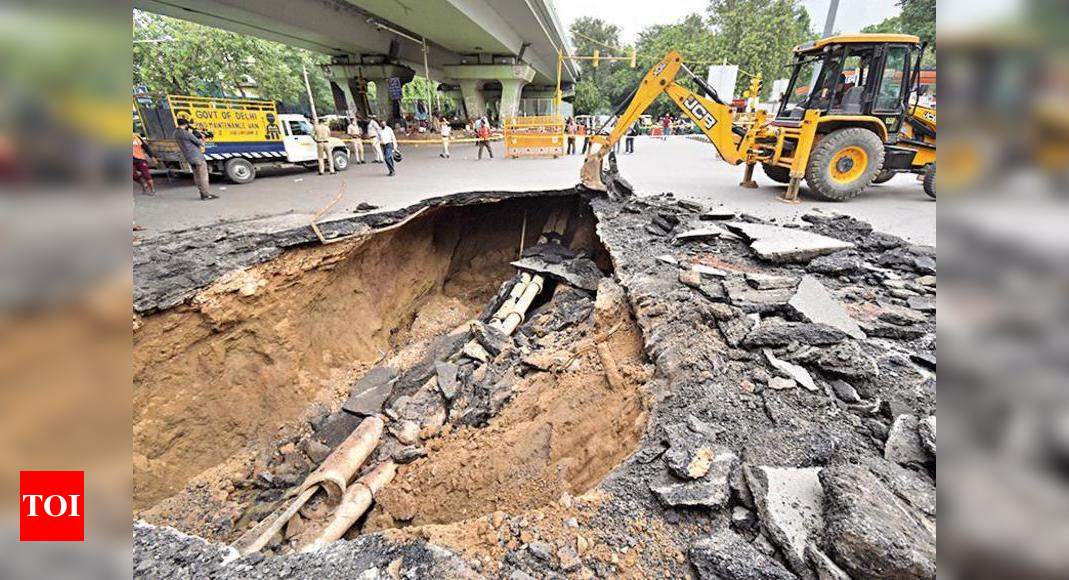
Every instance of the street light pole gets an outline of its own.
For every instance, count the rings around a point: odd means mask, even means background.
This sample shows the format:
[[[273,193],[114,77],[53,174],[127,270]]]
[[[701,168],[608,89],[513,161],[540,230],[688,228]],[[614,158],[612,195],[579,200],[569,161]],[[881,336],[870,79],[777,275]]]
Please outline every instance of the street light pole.
[[[313,94],[310,85],[306,67],[302,63],[302,70],[305,84],[310,106],[311,112],[313,119],[313,123],[318,123],[318,118],[314,102]]]
[[[837,13],[839,2],[839,0],[830,0],[829,7],[824,26],[823,37],[828,37],[832,35],[834,31],[834,25]]]

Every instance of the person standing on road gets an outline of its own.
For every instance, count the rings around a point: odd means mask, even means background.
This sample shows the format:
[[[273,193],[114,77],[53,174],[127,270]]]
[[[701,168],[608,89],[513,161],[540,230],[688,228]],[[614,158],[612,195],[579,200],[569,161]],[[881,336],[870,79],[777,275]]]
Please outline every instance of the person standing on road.
[[[372,142],[372,148],[375,154],[375,163],[383,163],[384,161],[380,132],[382,128],[374,118],[369,121],[368,128],[368,132]]]
[[[451,128],[448,121],[443,117],[440,122],[440,129],[439,127],[442,143],[442,152],[439,157],[448,158],[450,157],[449,146],[449,142],[451,134]]]
[[[566,155],[572,155],[575,153],[575,141],[576,127],[574,119],[570,117],[566,125],[567,143]]]
[[[638,131],[636,125],[632,124],[629,129],[626,135],[625,144],[625,154],[634,154],[634,138],[638,135]]]
[[[319,119],[314,128],[313,133],[313,137],[317,147],[318,172],[320,176],[324,174],[324,164],[328,165],[331,176],[335,174],[335,169],[329,141],[331,137],[331,132],[329,127],[324,119]]]
[[[199,191],[201,200],[209,200],[219,198],[209,192],[209,184],[208,169],[204,155],[204,141],[194,134],[193,128],[187,118],[178,118],[177,127],[174,134],[174,138],[183,157],[190,166],[194,181]]]
[[[363,132],[356,119],[354,118],[350,120],[346,131],[354,150],[354,154],[357,163],[361,164],[365,163],[364,157]]]
[[[154,183],[148,161],[151,151],[148,145],[139,134],[133,133],[132,147],[133,163],[133,180],[142,186],[142,194],[151,196],[155,194]]]
[[[578,136],[582,138],[583,141],[581,149],[581,154],[586,155],[590,146],[589,140],[587,136],[587,128],[585,123],[580,123],[578,127],[577,132]]]
[[[486,117],[482,117],[477,125],[477,143],[478,159],[482,160],[482,152],[485,147],[490,159],[493,159],[493,153],[490,144],[490,128],[489,123]]]
[[[671,132],[671,117],[666,113],[662,118],[661,122],[662,126],[662,140],[667,140],[667,138]]]
[[[395,176],[395,163],[394,154],[397,150],[397,143],[394,131],[389,125],[384,124],[378,131],[379,138],[385,156],[385,160],[388,170],[388,176]]]

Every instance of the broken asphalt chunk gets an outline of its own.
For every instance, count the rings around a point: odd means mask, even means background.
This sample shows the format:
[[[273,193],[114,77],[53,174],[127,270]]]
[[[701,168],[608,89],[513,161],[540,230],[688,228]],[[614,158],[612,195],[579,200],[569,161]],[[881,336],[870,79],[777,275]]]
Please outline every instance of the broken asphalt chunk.
[[[563,261],[558,263],[553,263],[546,260],[541,256],[527,256],[510,264],[517,268],[546,275],[566,283],[574,287],[593,292],[596,291],[598,282],[604,275],[591,259],[584,257],[580,257]]]
[[[448,400],[453,400],[456,396],[458,389],[457,375],[459,368],[457,365],[448,362],[440,361],[436,361],[435,366],[437,378],[437,385],[443,396]]]
[[[824,507],[826,544],[830,554],[839,565],[855,578],[901,578],[936,579],[936,541],[934,529],[930,529],[919,514],[892,492],[866,467],[857,465],[838,465],[825,468],[819,475],[825,492]]]
[[[397,378],[397,371],[389,367],[381,366],[373,369],[363,376],[353,387],[349,398],[343,405],[343,410],[362,416],[373,415],[382,412],[382,405],[392,393],[394,384]]]
[[[810,373],[804,368],[798,365],[779,359],[770,350],[764,349],[764,354],[769,363],[784,376],[793,380],[808,390],[812,391],[816,391],[817,387]]]
[[[929,460],[929,456],[922,444],[921,438],[918,432],[918,418],[908,414],[903,414],[896,417],[890,429],[884,448],[884,457],[888,460],[903,465],[925,465]]]
[[[760,257],[766,260],[779,263],[794,262],[807,262],[815,257],[853,248],[854,244],[833,238],[805,231],[800,229],[742,222],[729,222],[724,225],[730,230],[749,240],[750,248]]]
[[[819,540],[824,528],[823,515],[823,491],[819,477],[821,468],[796,468],[747,465],[744,470],[756,503],[762,526],[784,554],[792,570],[802,578],[816,579],[808,565],[805,550],[808,545]]]
[[[470,326],[472,334],[477,342],[484,348],[491,358],[497,356],[505,347],[509,343],[510,339],[502,330],[491,324],[487,324],[480,321],[473,321]]]
[[[775,559],[762,553],[740,535],[729,530],[721,530],[710,537],[695,542],[688,551],[689,559],[700,580],[792,580],[796,577]]]
[[[788,303],[799,315],[809,322],[824,324],[836,328],[854,338],[863,339],[867,337],[856,321],[851,318],[841,303],[834,299],[824,286],[814,276],[807,275],[802,278],[795,293]]]
[[[829,345],[841,342],[848,338],[846,334],[839,330],[823,324],[795,322],[771,323],[766,322],[751,330],[742,341],[742,345],[748,348],[771,347],[784,346],[794,342],[806,345]]]
[[[675,239],[679,242],[705,241],[719,238],[723,233],[722,229],[715,227],[705,227],[682,232],[676,235]]]

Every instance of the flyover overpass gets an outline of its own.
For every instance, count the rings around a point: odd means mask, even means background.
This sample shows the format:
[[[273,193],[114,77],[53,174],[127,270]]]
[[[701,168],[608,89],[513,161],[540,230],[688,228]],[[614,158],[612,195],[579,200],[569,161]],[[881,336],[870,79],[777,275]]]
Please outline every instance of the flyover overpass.
[[[331,74],[337,107],[371,114],[373,105],[367,102],[366,81],[375,81],[378,114],[391,117],[397,114],[397,103],[390,100],[385,82],[391,77],[407,83],[417,72],[447,85],[445,91],[459,91],[469,116],[479,116],[495,105],[502,117],[518,113],[522,99],[551,98],[555,89],[558,51],[568,54],[573,50],[550,0],[255,0],[133,0],[136,8],[332,55]],[[568,89],[579,74],[574,62],[565,60],[561,80]]]

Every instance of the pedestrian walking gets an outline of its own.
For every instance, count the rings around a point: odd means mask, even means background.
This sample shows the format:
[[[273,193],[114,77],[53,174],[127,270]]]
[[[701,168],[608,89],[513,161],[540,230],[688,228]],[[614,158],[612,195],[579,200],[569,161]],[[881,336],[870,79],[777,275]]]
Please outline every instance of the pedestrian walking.
[[[567,142],[567,147],[566,154],[571,155],[575,153],[576,125],[574,119],[570,117],[567,122],[566,126]]]
[[[636,125],[632,124],[629,129],[626,135],[625,142],[625,154],[634,154],[634,142],[635,138],[639,133]]]
[[[381,138],[380,133],[382,128],[376,120],[373,118],[369,121],[368,128],[368,134],[372,141],[372,149],[376,156],[375,163],[383,163],[384,161]]]
[[[389,125],[385,124],[378,130],[379,139],[385,158],[385,163],[388,169],[388,176],[395,176],[395,161],[394,157],[395,151],[398,151],[397,147],[397,143],[394,130]]]
[[[363,137],[363,131],[355,118],[351,118],[346,132],[349,137],[350,143],[354,151],[354,155],[358,164],[365,164],[364,154]]]
[[[329,168],[330,175],[335,175],[335,170],[333,158],[329,142],[331,136],[331,132],[329,127],[324,119],[319,119],[314,128],[313,133],[313,138],[316,144],[317,150],[318,172],[320,176],[324,174],[325,163]]]
[[[133,165],[133,180],[141,185],[142,193],[150,196],[155,195],[154,181],[148,163],[149,157],[152,153],[148,145],[139,134],[133,133],[132,147]]]
[[[440,153],[440,157],[445,158],[450,158],[449,144],[451,133],[451,128],[448,121],[443,117],[440,122],[440,127],[439,127],[442,143],[442,153]]]
[[[661,122],[662,126],[662,140],[667,140],[667,138],[671,132],[671,117],[666,113],[662,118]]]
[[[198,189],[201,200],[217,199],[219,197],[209,192],[209,182],[208,169],[204,155],[204,142],[199,136],[195,134],[192,126],[187,118],[178,118],[177,127],[174,134],[174,138],[183,157],[190,166],[194,182]]]
[[[489,155],[489,159],[493,159],[493,154],[489,141],[490,135],[490,128],[488,120],[483,116],[477,124],[477,143],[478,159],[482,160],[482,154],[484,147]]]

